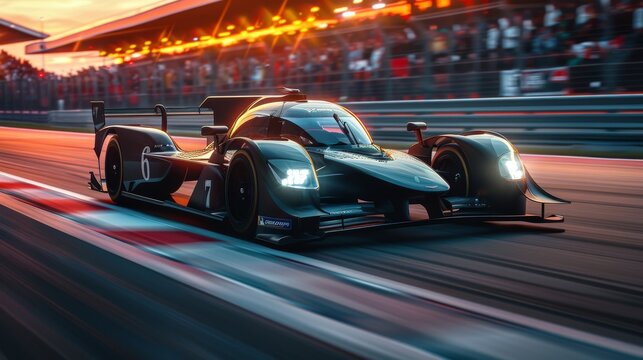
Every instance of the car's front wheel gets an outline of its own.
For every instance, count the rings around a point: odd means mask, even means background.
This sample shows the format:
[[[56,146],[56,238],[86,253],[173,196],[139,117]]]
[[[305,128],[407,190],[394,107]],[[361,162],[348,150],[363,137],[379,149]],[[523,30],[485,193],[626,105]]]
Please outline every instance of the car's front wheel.
[[[470,193],[470,173],[466,159],[462,152],[457,146],[449,144],[438,148],[432,162],[432,167],[449,185],[450,189],[445,196],[467,197]]]
[[[256,170],[250,154],[244,150],[239,150],[234,155],[230,162],[226,176],[226,203],[228,223],[236,233],[245,237],[251,237],[256,234],[257,222],[258,194],[258,183]]]

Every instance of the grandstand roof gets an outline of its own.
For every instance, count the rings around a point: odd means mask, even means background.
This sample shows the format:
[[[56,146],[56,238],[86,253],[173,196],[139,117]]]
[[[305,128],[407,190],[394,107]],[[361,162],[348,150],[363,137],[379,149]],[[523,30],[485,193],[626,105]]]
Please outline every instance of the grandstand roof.
[[[108,50],[120,47],[125,48],[131,44],[137,44],[148,41],[155,41],[165,37],[188,38],[214,34],[218,26],[225,27],[225,21],[232,19],[247,18],[248,21],[253,22],[262,16],[279,13],[282,9],[282,1],[259,0],[253,1],[250,7],[248,1],[222,0],[177,0],[128,16],[104,22],[98,25],[53,37],[43,43],[33,43],[26,46],[26,54],[104,50]],[[288,7],[299,6],[309,7],[310,1],[292,0],[288,2]]]
[[[48,38],[48,35],[3,19],[0,19],[0,45],[21,42],[32,40]]]
[[[26,54],[32,54],[62,52],[86,51],[97,50],[115,44],[133,41],[140,38],[152,39],[157,37],[165,31],[175,32],[188,30],[186,28],[193,28],[205,19],[212,23],[214,16],[223,8],[221,0],[184,0],[182,1],[174,1],[133,15],[106,22],[89,28],[78,30],[66,34],[62,34],[44,42],[43,46],[39,43],[33,43],[26,46]]]

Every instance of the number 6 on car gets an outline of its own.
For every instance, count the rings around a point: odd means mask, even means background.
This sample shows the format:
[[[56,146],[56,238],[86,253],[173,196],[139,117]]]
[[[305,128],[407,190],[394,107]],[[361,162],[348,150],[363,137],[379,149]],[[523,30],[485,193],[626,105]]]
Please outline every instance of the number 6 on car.
[[[141,170],[143,179],[147,181],[150,177],[150,168],[149,161],[146,157],[145,155],[150,152],[150,148],[151,147],[148,146],[144,147],[142,152],[141,155]]]
[[[556,215],[545,216],[544,205],[568,203],[548,193],[538,186],[522,163],[517,149],[502,135],[487,131],[474,131],[423,138],[424,123],[414,122],[406,124],[406,130],[414,132],[418,141],[405,152],[383,148],[375,144],[365,126],[350,110],[331,102],[309,100],[297,90],[286,89],[286,95],[218,96],[208,97],[199,105],[216,115],[213,126],[203,126],[200,133],[208,139],[207,147],[196,151],[182,151],[165,131],[149,127],[116,125],[104,127],[106,117],[118,117],[124,113],[105,114],[104,102],[92,101],[92,113],[96,131],[95,152],[99,160],[103,142],[112,135],[105,154],[105,189],[92,172],[89,184],[93,190],[107,192],[113,201],[137,200],[182,210],[224,222],[239,235],[282,244],[318,239],[329,233],[362,226],[391,227],[459,221],[502,221],[561,222],[564,217]],[[185,182],[197,182],[186,206],[178,204],[171,196]],[[425,207],[427,219],[410,221],[409,205]],[[540,214],[526,214],[526,200],[541,204]],[[162,112],[164,130],[170,113]],[[127,165],[140,162],[140,172]]]

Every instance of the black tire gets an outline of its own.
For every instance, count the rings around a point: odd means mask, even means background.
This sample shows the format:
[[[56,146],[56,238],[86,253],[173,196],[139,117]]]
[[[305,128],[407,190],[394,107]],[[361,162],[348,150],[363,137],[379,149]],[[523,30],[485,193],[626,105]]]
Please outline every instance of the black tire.
[[[256,236],[257,220],[258,198],[258,183],[256,170],[252,159],[247,151],[243,150],[238,150],[234,155],[230,162],[226,176],[225,193],[225,197],[228,223],[235,232],[244,237],[252,237]]]
[[[454,145],[446,145],[438,148],[432,163],[432,168],[437,171],[440,176],[449,184],[451,190],[444,196],[449,196],[466,197],[470,196],[471,190],[471,184],[470,171],[466,159],[460,149]]]
[[[105,165],[104,169],[108,194],[113,202],[122,203],[124,199],[122,195],[123,189],[123,166],[122,151],[118,139],[115,135],[108,144],[105,157]]]

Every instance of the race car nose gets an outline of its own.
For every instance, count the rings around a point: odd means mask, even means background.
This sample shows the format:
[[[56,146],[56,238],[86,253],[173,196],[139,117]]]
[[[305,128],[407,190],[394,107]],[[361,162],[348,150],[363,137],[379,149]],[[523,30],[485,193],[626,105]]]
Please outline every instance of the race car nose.
[[[431,192],[440,193],[448,191],[449,187],[448,183],[426,164],[418,159],[405,153],[399,151],[387,150],[388,158],[385,160],[353,154],[345,157],[337,156],[333,157],[334,160],[359,171],[366,175],[376,178],[398,188],[421,192]]]

